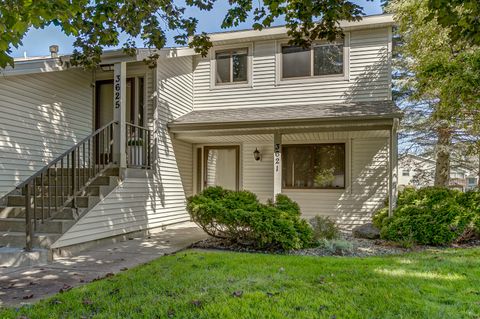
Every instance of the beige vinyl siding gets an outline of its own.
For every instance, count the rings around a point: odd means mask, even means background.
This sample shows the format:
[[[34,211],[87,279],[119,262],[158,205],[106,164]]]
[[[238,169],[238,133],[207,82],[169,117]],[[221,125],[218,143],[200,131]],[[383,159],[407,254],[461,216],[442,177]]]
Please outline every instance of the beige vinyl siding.
[[[186,196],[191,196],[193,193],[193,148],[191,143],[186,142],[175,139],[173,139],[173,148],[175,153],[179,171],[181,178],[182,183]]]
[[[154,158],[155,171],[158,181],[162,186],[162,192],[160,196],[165,199],[157,209],[158,214],[166,213],[175,215],[179,218],[189,219],[186,209],[186,196],[192,193],[192,172],[188,168],[193,166],[193,159],[192,148],[185,142],[173,143],[173,137],[168,133],[167,123],[172,120],[191,111],[193,94],[192,57],[185,57],[162,59],[158,61],[157,70],[157,96],[149,120],[153,120],[150,124],[153,129],[156,144],[154,148],[155,160]]]
[[[0,197],[13,190],[15,186],[43,167],[50,161],[90,134],[92,130],[92,102],[91,73],[80,70],[67,70],[69,71],[51,72],[14,76],[0,77]]]
[[[209,58],[195,57],[194,64],[194,104],[196,109],[204,109],[220,107],[238,107],[294,105],[326,103],[337,103],[352,100],[356,101],[379,100],[389,99],[390,95],[389,64],[388,59],[389,35],[388,28],[375,29],[354,31],[350,33],[349,66],[349,80],[342,80],[328,81],[324,79],[314,82],[296,83],[285,81],[276,83],[276,60],[277,42],[273,40],[253,43],[253,59],[252,63],[253,75],[251,87],[237,87],[211,88],[210,67]]]
[[[349,229],[356,225],[365,223],[370,219],[371,214],[383,206],[388,193],[388,139],[385,132],[330,132],[326,133],[311,133],[284,135],[283,144],[298,143],[316,143],[345,142],[347,154],[346,165],[346,189],[338,190],[283,190],[282,192],[299,203],[302,210],[303,217],[308,218],[318,215],[331,216],[343,227]],[[243,144],[243,187],[257,194],[262,201],[271,198],[273,193],[273,141],[272,144]],[[253,152],[256,146],[262,152],[262,162],[255,162],[253,158]]]
[[[184,195],[183,191],[177,192],[170,192],[165,197],[165,190],[170,184],[152,172],[147,176],[144,170],[144,176],[128,177],[110,194],[84,216],[55,242],[52,248],[62,247],[114,236],[163,226],[188,220],[188,216],[183,213],[183,205]]]
[[[259,145],[257,144],[244,143],[242,148],[243,152],[242,157],[243,155],[243,188],[250,191],[254,192],[262,202],[264,202],[272,198],[273,192],[273,136],[272,139],[272,143]],[[256,148],[260,151],[261,157],[261,161],[255,161],[253,154]]]

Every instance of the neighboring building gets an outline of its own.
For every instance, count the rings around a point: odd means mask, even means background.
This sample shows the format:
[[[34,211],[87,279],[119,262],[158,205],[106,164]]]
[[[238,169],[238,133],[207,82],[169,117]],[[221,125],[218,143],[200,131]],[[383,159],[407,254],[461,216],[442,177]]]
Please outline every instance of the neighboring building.
[[[309,49],[288,46],[285,27],[268,28],[262,31],[242,31],[210,34],[214,46],[206,58],[185,47],[157,51],[160,56],[155,66],[149,68],[143,61],[152,51],[141,48],[135,56],[126,56],[120,51],[106,52],[98,69],[91,71],[69,67],[68,56],[20,60],[0,78],[0,194],[6,207],[0,215],[1,239],[8,246],[23,234],[26,198],[32,199],[30,213],[46,223],[37,222],[36,241],[43,246],[59,248],[136,231],[143,231],[189,220],[185,207],[187,197],[213,185],[254,191],[263,202],[282,192],[298,202],[306,218],[319,214],[331,216],[342,226],[348,228],[367,222],[375,211],[384,205],[387,198],[393,203],[396,195],[397,129],[401,113],[391,100],[392,15],[366,16],[362,21],[341,23],[346,37],[333,43],[319,41]]]
[[[411,186],[416,187],[434,186],[435,162],[433,159],[411,154],[407,154],[399,158],[399,174],[398,183],[399,187]],[[478,176],[467,167],[453,164],[450,169],[450,188],[466,191],[477,188],[478,183]]]

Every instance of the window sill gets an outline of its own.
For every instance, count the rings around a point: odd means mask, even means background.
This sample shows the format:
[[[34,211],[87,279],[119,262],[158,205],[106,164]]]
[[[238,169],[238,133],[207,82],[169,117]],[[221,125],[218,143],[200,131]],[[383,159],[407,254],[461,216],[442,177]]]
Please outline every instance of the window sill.
[[[310,77],[295,78],[287,79],[277,79],[276,84],[278,86],[294,84],[306,84],[311,83],[332,82],[348,82],[349,80],[348,76],[340,75],[338,76],[332,76]]]

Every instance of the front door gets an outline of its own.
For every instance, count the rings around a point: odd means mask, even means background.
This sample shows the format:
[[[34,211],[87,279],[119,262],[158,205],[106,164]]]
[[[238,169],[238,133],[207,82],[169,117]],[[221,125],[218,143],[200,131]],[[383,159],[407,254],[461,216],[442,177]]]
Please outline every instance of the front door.
[[[103,127],[114,120],[114,89],[113,80],[102,80],[96,82],[95,113],[95,131]],[[144,126],[144,79],[140,77],[135,78],[127,78],[126,85],[126,108],[125,112],[126,122],[140,126]],[[97,162],[102,163],[108,162],[108,157],[112,152],[113,142],[111,136],[99,135],[95,143],[95,148],[98,155]],[[131,130],[126,132],[132,134],[136,133]],[[127,140],[132,137],[127,136]]]
[[[113,80],[96,81],[96,97],[95,120],[95,128],[98,129],[111,122],[114,118],[113,93],[114,95],[113,84]],[[126,122],[139,125],[143,125],[143,114],[143,78],[128,78],[126,82],[127,86],[126,93]],[[136,99],[136,91],[141,93]],[[137,91],[135,87],[138,83]]]
[[[204,188],[212,186],[220,186],[226,189],[233,190],[239,190],[239,146],[209,146],[204,148]]]

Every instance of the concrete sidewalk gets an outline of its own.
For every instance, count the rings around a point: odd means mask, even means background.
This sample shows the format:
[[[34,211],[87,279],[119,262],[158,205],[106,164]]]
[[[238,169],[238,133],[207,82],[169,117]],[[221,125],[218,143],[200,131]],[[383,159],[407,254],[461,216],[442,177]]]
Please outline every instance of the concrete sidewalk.
[[[207,238],[206,234],[193,223],[185,223],[169,227],[163,231],[144,238],[136,238],[116,243],[103,245],[83,251],[77,255],[70,257],[62,257],[47,265],[29,267],[0,269],[0,306],[15,306],[34,302],[57,293],[62,289],[67,290],[71,287],[75,287],[89,282],[96,278],[103,277],[108,274],[114,274],[150,261],[163,255],[173,253],[183,249],[195,242]]]

